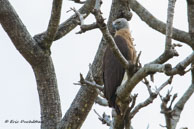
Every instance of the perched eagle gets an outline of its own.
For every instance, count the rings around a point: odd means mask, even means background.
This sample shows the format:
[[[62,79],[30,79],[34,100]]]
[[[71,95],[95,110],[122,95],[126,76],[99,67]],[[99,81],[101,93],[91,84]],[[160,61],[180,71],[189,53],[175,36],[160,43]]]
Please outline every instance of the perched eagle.
[[[115,108],[115,109],[118,115],[120,112],[118,105],[116,103],[116,91],[118,86],[120,86],[124,78],[127,79],[127,77],[132,76],[133,73],[129,71],[129,74],[125,74],[125,69],[124,68],[117,58],[113,53],[109,47],[107,47],[103,60],[103,74],[104,90],[104,94],[106,99],[108,100],[109,106]],[[113,22],[113,27],[115,28],[116,32],[114,38],[114,40],[119,49],[123,55],[126,59],[127,60],[133,62],[131,63],[135,63],[136,57],[136,52],[134,48],[131,36],[129,29],[129,25],[127,20],[123,18],[119,18]]]

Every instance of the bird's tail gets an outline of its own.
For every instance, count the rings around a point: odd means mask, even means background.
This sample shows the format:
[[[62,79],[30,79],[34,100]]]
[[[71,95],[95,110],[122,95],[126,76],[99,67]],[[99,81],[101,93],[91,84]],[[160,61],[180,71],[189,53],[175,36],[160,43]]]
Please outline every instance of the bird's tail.
[[[109,101],[109,106],[114,108],[118,116],[121,112],[119,107],[116,103],[116,95],[114,95],[111,99],[111,101]]]

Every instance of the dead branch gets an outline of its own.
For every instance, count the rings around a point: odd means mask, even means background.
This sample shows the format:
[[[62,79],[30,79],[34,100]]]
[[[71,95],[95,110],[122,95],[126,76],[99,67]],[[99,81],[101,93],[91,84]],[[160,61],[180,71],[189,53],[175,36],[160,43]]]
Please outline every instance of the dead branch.
[[[56,33],[54,40],[57,40],[61,38],[71,31],[72,30],[78,25],[78,23],[74,21],[78,21],[79,19],[77,15],[78,14],[75,14],[73,15],[68,19],[59,25],[59,26]],[[94,8],[95,2],[95,0],[87,0],[83,6],[77,11],[81,13],[79,14],[85,14],[84,17],[85,18],[89,15]],[[34,38],[37,42],[41,42],[44,38],[44,36],[46,33],[47,32],[42,32],[42,33],[35,35]]]
[[[191,63],[194,59],[194,52],[191,53],[191,54],[182,61],[176,65],[173,69],[169,70],[166,71],[166,74],[169,75],[175,75],[176,74],[183,75],[189,71],[185,71],[186,67],[190,64],[191,64]],[[191,70],[193,66],[191,66],[191,69],[189,70]]]
[[[80,74],[80,79],[79,83],[74,83],[74,85],[78,85],[87,86],[91,86],[96,88],[102,91],[103,90],[103,86],[96,84],[94,81],[92,82],[89,81],[84,79],[82,74]]]
[[[154,92],[151,91],[151,85],[150,87],[149,82],[145,77],[144,81],[145,79],[144,83],[147,87],[148,89],[148,91],[150,95],[145,101],[140,103],[136,106],[135,107],[135,102],[137,95],[134,96],[134,101],[133,99],[131,107],[128,108],[126,112],[125,121],[125,126],[126,124],[129,128],[130,126],[131,120],[136,114],[139,110],[147,106],[152,103],[154,99],[156,99],[159,93],[163,88],[165,86],[167,86],[167,82],[169,84],[172,82],[168,80],[170,80],[171,79],[172,81],[172,78],[172,77],[169,79],[165,82]]]
[[[96,103],[102,106],[108,106],[108,101],[105,99],[103,99],[99,97],[97,97],[95,101],[95,103]]]
[[[106,113],[103,113],[103,115],[101,117],[98,112],[94,109],[94,111],[98,116],[99,118],[98,119],[103,123],[101,124],[106,124],[107,126],[111,126],[112,122],[112,120],[111,120],[109,115],[106,115]]]
[[[72,9],[69,11],[73,10],[79,18],[79,20],[75,20],[76,23],[80,25],[80,31],[75,34],[81,34],[87,31],[98,28],[97,24],[95,23],[94,23],[87,25],[84,24],[84,19],[85,15],[83,14],[79,14],[81,13],[74,8],[70,8]]]
[[[85,25],[80,26],[80,28],[81,30],[75,34],[81,34],[87,31],[92,30],[98,28],[97,24],[95,23],[91,23],[93,24]]]
[[[79,23],[81,26],[84,25],[84,16],[86,15],[82,14],[79,14],[81,13],[74,8],[69,8],[75,12],[79,19],[78,25]]]

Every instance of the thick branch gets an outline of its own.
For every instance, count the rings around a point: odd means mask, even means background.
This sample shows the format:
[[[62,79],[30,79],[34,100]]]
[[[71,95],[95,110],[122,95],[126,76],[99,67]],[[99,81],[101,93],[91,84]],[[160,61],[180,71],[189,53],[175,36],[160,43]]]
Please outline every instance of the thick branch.
[[[29,63],[34,65],[40,63],[40,62],[36,60],[39,55],[43,55],[43,52],[41,51],[41,47],[40,49],[37,44],[32,38],[28,31],[24,25],[14,9],[8,1],[9,0],[0,0],[0,22],[2,26],[9,36],[13,43],[17,49],[25,58]]]
[[[18,50],[31,65],[35,74],[37,83],[37,87],[39,95],[40,102],[41,116],[41,128],[50,128],[55,129],[57,128],[57,124],[60,122],[62,113],[61,112],[61,108],[59,95],[57,85],[56,77],[53,64],[50,56],[44,53],[40,47],[38,45],[32,38],[25,27],[13,8],[7,0],[0,0],[0,22],[4,29],[7,33],[15,46]]]
[[[152,28],[164,34],[166,34],[166,24],[163,22],[159,20],[155,17],[146,9],[138,2],[135,0],[129,0],[130,6],[134,12],[136,12],[138,16]],[[179,30],[175,28],[174,27],[172,33],[173,31],[172,38],[174,39],[182,42],[187,44],[191,46],[191,39],[190,35],[186,32]]]
[[[192,44],[193,51],[194,49],[194,12],[193,14],[194,10],[194,1],[192,0],[187,0],[188,12],[187,11],[188,15],[188,21],[189,25],[188,23],[189,27],[189,33],[191,37],[192,41],[191,40]],[[192,83],[194,83],[194,69],[191,71],[192,75]],[[194,65],[194,62],[192,62],[192,65]]]
[[[45,57],[44,61],[43,59],[41,65],[33,66],[33,70],[35,74],[37,85],[38,92],[39,96],[40,105],[41,113],[41,128],[44,129],[49,128],[56,129],[57,127],[57,126],[61,120],[62,115],[61,108],[60,98],[59,95],[57,83],[56,76],[53,64],[51,57]]]
[[[184,106],[193,93],[194,91],[194,84],[192,84],[183,95],[180,99],[175,105],[173,109],[174,113],[173,114],[173,118],[175,119],[171,119],[172,127],[172,129],[176,129],[176,126],[179,121],[181,113],[182,113]]]
[[[173,75],[182,73],[187,66],[192,63],[192,62],[194,58],[194,51],[192,54],[187,57],[174,68],[173,67],[172,69],[170,64],[160,65],[162,64],[154,64],[150,63],[145,65],[144,67],[139,69],[133,76],[130,80],[128,80],[122,85],[117,89],[117,95],[124,100],[129,97],[130,94],[134,87],[144,78],[148,75],[148,73],[162,72],[166,73],[166,74],[171,76]],[[180,68],[181,66],[181,70]]]
[[[41,45],[45,48],[50,49],[50,47],[55,37],[55,35],[57,31],[60,20],[61,13],[62,3],[63,0],[53,0],[52,9],[51,15],[48,27],[47,26],[47,30]]]

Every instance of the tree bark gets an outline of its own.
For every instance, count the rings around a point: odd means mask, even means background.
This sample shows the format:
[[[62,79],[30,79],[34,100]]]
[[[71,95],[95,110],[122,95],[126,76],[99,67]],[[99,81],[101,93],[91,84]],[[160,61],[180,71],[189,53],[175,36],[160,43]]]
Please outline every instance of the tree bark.
[[[33,39],[20,19],[13,8],[7,0],[0,0],[0,22],[2,26],[9,36],[15,46],[25,59],[29,62],[32,67],[36,77],[38,91],[39,95],[41,111],[41,128],[44,129],[53,128],[51,129],[56,129],[59,122],[61,118],[61,108],[58,90],[55,72],[51,57],[46,52],[45,54],[45,50],[41,49],[36,41],[33,40]]]
[[[91,87],[86,87],[82,86],[78,92],[75,98],[70,107],[66,113],[59,126],[60,129],[72,128],[73,129],[79,129],[85,120],[87,116],[89,111],[90,111],[97,96],[97,93],[95,89]],[[108,22],[108,27],[112,35],[114,35],[114,32],[112,26],[112,21],[118,18],[123,17],[127,17],[127,19],[130,19],[131,18],[131,14],[128,6],[129,5],[124,2],[128,2],[125,0],[113,0],[112,3],[111,9]],[[96,55],[92,64],[92,72],[95,80],[97,84],[102,84],[102,60],[104,53],[105,50],[107,46],[107,43],[102,39],[101,41],[98,49]],[[90,73],[88,73],[86,79],[86,80],[90,80]]]

